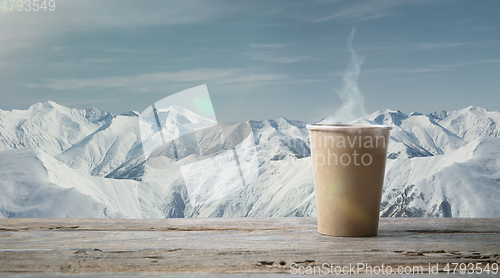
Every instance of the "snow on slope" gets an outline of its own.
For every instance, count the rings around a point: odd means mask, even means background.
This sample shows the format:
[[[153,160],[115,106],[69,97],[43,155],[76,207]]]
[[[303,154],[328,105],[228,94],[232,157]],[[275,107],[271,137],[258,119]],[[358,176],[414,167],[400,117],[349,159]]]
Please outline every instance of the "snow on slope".
[[[98,129],[75,144],[61,154],[57,156],[60,161],[77,170],[96,176],[104,177],[113,171],[126,161],[142,154],[140,147],[141,142],[139,132],[137,116],[117,116],[111,119]]]
[[[448,113],[440,112],[441,117],[436,117],[436,112],[425,116],[415,112],[409,116],[397,111],[380,111],[357,121],[358,123],[387,124],[394,126],[391,139],[381,214],[387,216],[494,217],[500,216],[500,161],[496,158],[500,157],[498,133],[499,128],[494,124],[499,117],[499,112],[487,112],[481,108],[469,107],[459,111]],[[261,164],[259,180],[237,194],[192,210],[186,209],[185,213],[186,217],[210,216],[315,216],[315,211],[311,164],[310,157],[296,156],[294,150],[282,142],[292,142],[292,136],[287,136],[273,120],[261,122],[251,122],[252,128],[257,135],[260,154],[268,163]]]
[[[25,110],[0,111],[0,150],[19,148],[37,148],[44,151],[49,154],[53,155],[58,154],[78,142],[84,137],[94,131],[105,123],[110,118],[114,116],[111,113],[100,111],[94,108],[86,110],[71,109],[57,104],[51,101],[34,104],[29,109]]]
[[[430,115],[423,115],[418,113],[414,113],[410,116],[406,115],[399,111],[382,110],[354,122],[356,123],[381,124],[394,126],[391,132],[391,143],[389,146],[389,157],[393,159],[397,158],[401,155],[405,157],[421,157],[444,154],[446,152],[456,150],[468,142],[447,129],[441,125]]]
[[[113,117],[94,132],[90,134],[55,158],[75,169],[95,176],[141,180],[142,165],[145,159],[141,144],[141,134],[139,128],[139,114],[130,114]],[[188,110],[178,106],[172,106],[165,109],[158,109],[158,115],[161,125],[165,127],[163,131],[166,141],[176,139],[176,155],[185,157],[192,153],[198,153],[199,150],[187,142],[179,142],[178,135],[188,133],[195,129],[215,124],[210,120],[199,116]],[[156,120],[152,118],[142,118],[152,125],[156,126]]]
[[[161,190],[157,187],[132,181],[108,179],[90,176],[72,169],[39,150],[33,149],[17,149],[13,150],[0,151],[0,192],[0,217],[74,217],[101,218],[105,217],[114,218],[161,218],[163,214],[161,210]]]
[[[403,216],[420,217],[424,216],[455,217],[499,217],[500,210],[500,138],[481,137],[456,150],[444,155],[429,157],[418,157],[411,159],[406,158],[397,160],[390,164],[386,177],[382,205],[382,216]]]
[[[446,128],[460,137],[468,141],[472,141],[480,136],[495,137],[500,137],[500,112],[489,112],[480,107],[470,106],[462,110],[449,112],[443,111],[436,112],[429,114],[429,117],[433,119],[442,126]]]
[[[194,139],[193,132],[208,127],[218,124],[215,121],[202,117],[182,107],[176,105],[172,105],[166,108],[153,110],[151,106],[143,111],[139,119],[139,124],[144,155],[149,157],[151,153],[161,146],[166,142],[170,142],[181,137],[184,139]],[[190,146],[186,146],[190,149]],[[161,128],[159,129],[158,124]]]
[[[56,156],[57,160],[42,152],[17,150],[0,152],[1,161],[14,161],[12,165],[2,162],[0,185],[5,195],[0,196],[1,217],[41,216],[96,217],[136,217],[141,218],[231,216],[315,216],[315,206],[308,133],[303,122],[284,119],[248,122],[252,129],[257,146],[259,161],[259,177],[241,190],[221,199],[195,206],[190,201],[180,171],[152,168],[145,161],[138,129],[137,113],[116,116],[95,110],[86,111],[66,108],[50,102],[36,105],[25,111],[0,111],[0,148],[4,149],[39,146],[41,150]],[[449,112],[442,111],[424,115],[417,113],[406,115],[399,111],[382,110],[354,122],[360,123],[387,124],[394,127],[391,137],[381,216],[500,217],[500,141],[500,114],[475,107],[468,107],[459,111]],[[173,137],[185,124],[211,124],[189,111],[179,107],[171,107],[158,112],[162,124],[169,126]],[[184,163],[194,162],[199,151],[189,140],[182,145],[184,154],[173,157]],[[21,128],[26,136],[18,136],[17,125],[24,120],[31,123],[30,128]]]
[[[389,217],[418,216],[451,217],[499,217],[500,210],[500,138],[482,137],[446,155],[388,160],[388,169],[385,182],[381,215]],[[243,216],[316,216],[312,177],[312,170],[310,157],[299,159],[288,157],[279,161],[270,161],[266,164],[261,165],[261,173],[257,181],[249,185],[238,193],[199,207],[191,208],[187,199],[184,213],[186,217]],[[175,209],[172,203],[171,209]]]

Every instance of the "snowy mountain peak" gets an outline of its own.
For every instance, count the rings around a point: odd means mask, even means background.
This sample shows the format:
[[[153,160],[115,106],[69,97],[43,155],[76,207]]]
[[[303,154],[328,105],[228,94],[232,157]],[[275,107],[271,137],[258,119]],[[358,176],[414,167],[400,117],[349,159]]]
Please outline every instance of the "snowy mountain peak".
[[[132,110],[131,111],[125,112],[119,115],[124,116],[129,116],[136,117],[140,116],[140,113],[136,111]]]
[[[53,112],[66,113],[72,109],[49,100],[49,101],[44,102],[36,103],[30,106],[27,110],[28,112],[33,113],[48,113]]]
[[[55,102],[49,100],[45,102],[34,103],[36,104],[31,105],[29,109],[37,109],[44,108],[51,109],[55,107],[63,107]]]
[[[435,118],[441,120],[445,119],[448,115],[448,113],[449,112],[443,110],[434,112],[428,114],[428,117],[433,118]]]
[[[395,111],[386,110],[381,114],[374,118],[373,121],[375,124],[386,125],[397,125],[397,126],[401,125],[402,121],[407,118],[409,116],[403,113],[399,110]]]
[[[115,115],[111,113],[97,109],[97,108],[92,107],[92,108],[85,110],[85,118],[90,121],[94,123],[106,121],[108,121],[115,117]]]
[[[488,112],[487,110],[481,107],[479,107],[471,105],[472,106],[469,106],[464,109],[461,110],[464,110],[476,113],[483,113]]]
[[[282,117],[275,121],[280,125],[285,126],[291,126],[303,128],[306,126],[306,123],[301,121],[293,120],[288,119],[284,117]]]
[[[193,112],[185,108],[178,105],[172,105],[168,107],[167,108],[161,109],[157,107],[157,110],[162,111],[170,111],[174,113],[180,114],[189,113],[193,113]]]
[[[64,117],[68,116],[72,118],[82,116],[86,119],[94,123],[108,120],[116,116],[112,113],[100,110],[94,107],[84,110],[66,107],[55,102],[50,100],[45,102],[36,103],[32,105],[26,110],[13,110],[13,112],[22,113],[27,113],[26,116],[31,118],[36,117]]]
[[[86,110],[70,109],[53,102],[34,104],[28,110],[0,111],[0,151],[0,168],[0,217],[127,217],[142,218],[236,216],[315,216],[314,191],[308,133],[304,123],[283,118],[261,121],[249,121],[257,147],[256,151],[259,158],[259,176],[257,180],[233,195],[198,206],[194,206],[187,193],[182,174],[154,168],[146,162],[140,120],[153,127],[158,126],[152,108],[140,115],[133,111],[118,116],[93,108]],[[390,138],[381,216],[498,217],[500,213],[500,114],[472,106],[458,111],[438,111],[425,115],[415,112],[407,115],[398,110],[381,110],[352,123],[393,125]],[[178,105],[156,110],[166,139],[175,140],[176,157],[185,157],[191,162],[192,147],[198,144],[189,136],[180,136],[214,124],[212,120],[200,116]]]
[[[53,155],[58,154],[70,147],[100,127],[114,116],[110,113],[93,109],[85,110],[71,109],[51,101],[41,103],[37,103],[31,106],[26,110],[22,110],[2,111],[0,119],[0,150],[4,149],[21,148],[36,148]]]
[[[181,107],[177,105],[172,105],[164,109],[157,108],[157,113],[159,118],[162,125],[171,124],[178,124],[183,125],[193,123],[216,123],[212,120],[201,116],[185,108]]]
[[[394,113],[398,113],[397,112],[396,110],[386,109],[382,109],[380,110],[379,110],[367,116],[368,118],[372,118],[382,114]]]

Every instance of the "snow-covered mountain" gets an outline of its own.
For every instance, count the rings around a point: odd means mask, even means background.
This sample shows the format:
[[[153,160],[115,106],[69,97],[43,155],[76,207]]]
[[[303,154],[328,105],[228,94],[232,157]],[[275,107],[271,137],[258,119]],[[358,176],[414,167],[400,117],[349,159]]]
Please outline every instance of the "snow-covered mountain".
[[[28,110],[18,110],[6,111],[0,110],[0,150],[19,148],[37,148],[51,155],[55,155],[77,143],[83,138],[100,127],[113,117],[111,113],[100,111],[94,108],[86,110],[71,109],[50,101],[43,103],[39,103],[32,105]]]
[[[86,110],[70,109],[52,102],[34,104],[27,110],[0,111],[0,217],[113,217],[146,218],[232,216],[315,216],[315,203],[308,135],[304,122],[285,119],[246,122],[251,127],[256,146],[258,161],[258,177],[238,191],[218,199],[196,205],[190,200],[181,172],[177,169],[163,169],[146,160],[142,144],[138,113],[134,111],[117,115],[93,109]],[[392,126],[381,214],[387,216],[500,217],[500,113],[487,111],[477,107],[468,107],[458,111],[448,112],[442,111],[424,115],[417,113],[406,115],[399,111],[382,110],[360,119],[355,123],[386,124]],[[170,134],[177,147],[169,150],[169,144],[161,151],[165,158],[183,164],[199,160],[203,152],[199,141],[182,135],[193,129],[214,124],[211,120],[203,118],[181,107],[173,106],[157,111],[161,125],[166,127],[164,134]],[[150,118],[151,127],[156,124],[155,119]]]
[[[382,208],[382,216],[440,216],[449,217],[453,216],[470,217],[498,217],[500,205],[500,137],[479,137],[460,148],[441,155],[426,157],[416,157],[412,159],[404,158],[390,161],[389,169],[386,177]]]
[[[104,177],[129,160],[139,156],[143,156],[137,116],[120,116],[111,117],[101,126],[96,130],[86,136],[79,141],[56,156],[56,158],[70,167],[90,175]]]
[[[0,189],[2,193],[0,197],[0,212],[3,217],[88,217],[133,218],[163,218],[162,208],[161,189],[156,186],[129,180],[119,180],[96,177],[77,171],[58,161],[45,152],[35,149],[14,149],[0,152]]]

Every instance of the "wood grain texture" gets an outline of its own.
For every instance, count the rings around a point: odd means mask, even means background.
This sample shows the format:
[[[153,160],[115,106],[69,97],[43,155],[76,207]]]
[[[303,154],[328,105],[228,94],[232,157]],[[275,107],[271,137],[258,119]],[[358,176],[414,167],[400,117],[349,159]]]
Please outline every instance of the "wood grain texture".
[[[56,272],[71,273],[94,272],[163,272],[222,273],[290,273],[293,267],[320,266],[324,264],[343,266],[351,264],[366,263],[372,266],[422,266],[427,272],[429,263],[439,263],[441,268],[447,263],[478,263],[487,264],[500,263],[500,219],[414,218],[380,218],[379,236],[362,238],[346,238],[325,236],[317,233],[316,218],[199,218],[192,219],[132,220],[110,219],[0,219],[0,272]]]

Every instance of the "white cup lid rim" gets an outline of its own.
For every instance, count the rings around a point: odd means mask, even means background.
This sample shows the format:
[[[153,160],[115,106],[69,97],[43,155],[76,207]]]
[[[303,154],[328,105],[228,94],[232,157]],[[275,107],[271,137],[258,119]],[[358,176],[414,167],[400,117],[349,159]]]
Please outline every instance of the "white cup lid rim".
[[[344,129],[342,130],[349,129],[381,129],[390,130],[394,127],[387,125],[381,125],[361,124],[309,124],[305,127],[310,130],[327,130]]]

